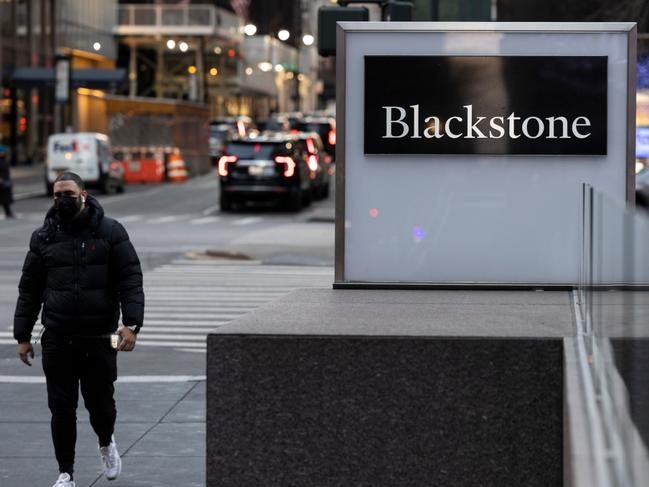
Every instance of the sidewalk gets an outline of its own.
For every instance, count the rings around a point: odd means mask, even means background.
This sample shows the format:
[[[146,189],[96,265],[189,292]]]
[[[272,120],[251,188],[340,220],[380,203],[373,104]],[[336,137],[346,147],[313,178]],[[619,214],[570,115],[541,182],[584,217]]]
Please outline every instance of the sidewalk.
[[[44,180],[45,174],[45,168],[44,163],[36,163],[29,165],[10,167],[10,174],[13,184],[14,199],[17,201],[28,198],[45,194],[45,184]]]
[[[123,462],[123,473],[117,480],[109,482],[102,476],[95,435],[90,426],[82,397],[79,398],[75,477],[76,487],[104,486],[119,487],[133,486],[146,487],[205,486],[205,381],[176,382],[118,382],[115,387],[118,415],[115,437]],[[50,414],[47,408],[45,383],[0,383],[0,400],[2,439],[0,443],[0,484],[4,487],[49,486],[54,483],[58,475],[50,433]],[[137,376],[129,380],[141,380]]]

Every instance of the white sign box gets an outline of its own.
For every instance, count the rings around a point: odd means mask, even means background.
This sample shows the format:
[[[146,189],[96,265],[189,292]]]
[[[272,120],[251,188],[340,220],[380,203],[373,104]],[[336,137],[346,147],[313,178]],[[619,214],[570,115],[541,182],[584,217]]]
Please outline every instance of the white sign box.
[[[578,283],[580,263],[582,183],[589,183],[621,204],[633,200],[634,182],[636,26],[629,23],[408,23],[339,22],[337,53],[337,102],[336,287],[371,286],[569,286]]]

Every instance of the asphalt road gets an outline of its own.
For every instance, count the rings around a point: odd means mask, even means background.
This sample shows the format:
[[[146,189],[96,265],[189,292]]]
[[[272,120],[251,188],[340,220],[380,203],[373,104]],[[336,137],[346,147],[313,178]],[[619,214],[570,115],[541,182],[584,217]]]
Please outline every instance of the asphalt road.
[[[174,261],[182,267],[182,262],[195,259],[207,251],[227,256],[233,253],[253,260],[245,261],[216,259],[215,263],[295,266],[297,277],[312,267],[333,267],[333,192],[329,199],[317,202],[298,213],[292,213],[276,208],[254,207],[231,213],[221,213],[218,207],[218,182],[212,174],[182,184],[151,186],[129,186],[123,195],[97,196],[107,215],[117,219],[124,224],[139,254],[145,273],[145,293],[149,280],[155,283],[155,270]],[[0,375],[27,373],[15,360],[15,347],[9,341],[20,273],[31,232],[40,225],[52,200],[43,196],[19,201],[13,207],[19,218],[12,220],[0,220]],[[168,350],[160,366],[149,355],[156,356],[156,347],[140,347],[138,363],[138,369],[160,374],[161,368],[185,374],[202,374],[204,370],[204,355],[185,353],[176,349]],[[179,282],[191,287],[183,291],[190,294],[198,289],[227,287],[228,273],[221,273],[199,281],[199,288],[191,285],[195,273],[176,268]],[[158,313],[170,313],[179,316],[206,300],[219,300],[212,308],[201,314],[207,319],[233,299],[244,298],[218,294],[202,297],[203,301],[176,304],[178,309],[165,308]],[[252,307],[274,298],[278,294],[270,291],[250,301]],[[291,281],[284,286],[280,279],[279,283],[268,282],[265,289],[278,286],[279,292],[286,292],[294,287]],[[244,280],[237,292],[243,295],[256,278],[252,275],[249,282]],[[173,282],[164,281],[165,287],[161,292],[174,296]],[[310,280],[296,277],[296,283],[300,286],[309,285]],[[332,277],[313,281],[319,285],[331,283]],[[231,313],[219,318],[219,322],[238,315]],[[241,273],[230,265],[235,277]]]
[[[218,206],[218,184],[213,174],[178,185],[130,186],[124,195],[98,196],[106,214],[121,221],[129,233],[143,264],[146,300],[145,321],[134,352],[118,354],[117,413],[116,436],[124,466],[121,478],[108,483],[98,468],[96,442],[80,400],[76,476],[77,487],[112,486],[171,487],[176,485],[205,486],[205,382],[206,336],[209,331],[299,287],[329,287],[333,279],[333,196],[295,214],[269,208],[250,208],[237,213],[220,213]],[[49,419],[39,345],[35,346],[36,356],[33,367],[27,367],[18,360],[11,328],[21,269],[31,233],[41,222],[52,201],[45,197],[33,197],[15,203],[16,220],[0,220],[0,438],[0,486],[51,485],[57,476],[49,432]],[[248,259],[207,258],[206,251],[223,256],[234,254]],[[41,327],[38,322],[32,335],[35,340]]]

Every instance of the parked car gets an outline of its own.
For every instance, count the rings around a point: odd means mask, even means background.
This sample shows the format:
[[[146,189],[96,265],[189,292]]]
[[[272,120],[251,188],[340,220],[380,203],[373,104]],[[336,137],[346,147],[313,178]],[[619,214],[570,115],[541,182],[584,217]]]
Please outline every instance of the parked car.
[[[303,149],[298,137],[293,134],[278,134],[270,136],[260,136],[252,138],[243,138],[229,142],[226,147],[225,153],[218,161],[218,173],[220,180],[220,205],[222,211],[231,211],[235,204],[251,201],[278,202],[287,204],[291,210],[298,211],[311,202],[311,181],[309,177],[308,155]]]
[[[312,185],[312,194],[314,199],[323,199],[328,197],[330,189],[330,173],[329,171],[332,160],[325,150],[321,139],[318,133],[312,132],[301,132],[296,135],[303,145],[303,150],[307,151],[307,161],[310,171],[310,177]]]
[[[319,134],[324,144],[325,149],[330,156],[335,160],[336,130],[335,118],[331,117],[314,117],[310,116],[297,123],[297,130],[304,132],[315,132]]]
[[[124,192],[124,169],[122,164],[114,160],[108,135],[99,133],[62,133],[50,135],[48,139],[46,163],[46,188],[48,195],[52,195],[52,187],[55,180],[60,174],[69,171],[76,173],[83,179],[87,187],[100,189],[103,193],[118,192]]]

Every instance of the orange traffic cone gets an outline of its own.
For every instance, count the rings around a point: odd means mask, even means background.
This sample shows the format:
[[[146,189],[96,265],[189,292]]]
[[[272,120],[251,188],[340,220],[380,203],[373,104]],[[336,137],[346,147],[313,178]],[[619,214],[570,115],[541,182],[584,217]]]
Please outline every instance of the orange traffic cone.
[[[167,164],[167,177],[168,181],[173,182],[183,182],[187,180],[188,174],[185,163],[181,156],[179,151],[176,149],[174,152],[168,155]]]

